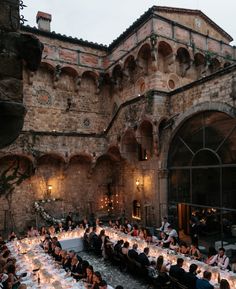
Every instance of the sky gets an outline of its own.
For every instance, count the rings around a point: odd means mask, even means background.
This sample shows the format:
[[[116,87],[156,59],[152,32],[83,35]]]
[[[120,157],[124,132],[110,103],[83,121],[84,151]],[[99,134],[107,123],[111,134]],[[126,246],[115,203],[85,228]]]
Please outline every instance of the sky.
[[[138,18],[153,5],[198,9],[202,11],[235,39],[231,44],[236,46],[236,23],[235,18],[236,4],[236,0],[158,0],[81,0],[24,0],[24,4],[28,6],[21,12],[28,21],[25,25],[36,26],[36,15],[39,10],[47,13],[52,14],[51,30],[55,32],[101,44],[108,45],[130,26]]]

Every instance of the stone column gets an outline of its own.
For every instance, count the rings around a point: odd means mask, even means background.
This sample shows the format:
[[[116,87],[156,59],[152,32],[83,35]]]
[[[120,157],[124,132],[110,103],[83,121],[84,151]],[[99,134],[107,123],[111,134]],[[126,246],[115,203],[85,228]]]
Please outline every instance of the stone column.
[[[1,0],[0,19],[0,101],[0,149],[12,143],[17,138],[21,131],[24,123],[24,117],[26,112],[26,108],[23,104],[23,59],[27,68],[32,71],[36,71],[40,64],[43,48],[43,46],[36,37],[29,35],[20,33],[19,30],[20,25],[19,6],[19,0]]]
[[[159,193],[160,211],[160,217],[163,218],[163,217],[168,215],[168,178],[168,170],[166,169],[159,169],[158,172],[159,189]]]

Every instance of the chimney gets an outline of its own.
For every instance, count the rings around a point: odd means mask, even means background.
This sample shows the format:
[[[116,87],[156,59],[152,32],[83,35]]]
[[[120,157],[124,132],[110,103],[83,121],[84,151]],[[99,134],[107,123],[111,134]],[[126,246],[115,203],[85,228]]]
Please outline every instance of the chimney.
[[[38,12],[36,16],[36,21],[38,25],[38,29],[41,30],[50,32],[51,31],[50,26],[50,25],[52,18],[51,14],[46,13],[44,12],[38,11]]]

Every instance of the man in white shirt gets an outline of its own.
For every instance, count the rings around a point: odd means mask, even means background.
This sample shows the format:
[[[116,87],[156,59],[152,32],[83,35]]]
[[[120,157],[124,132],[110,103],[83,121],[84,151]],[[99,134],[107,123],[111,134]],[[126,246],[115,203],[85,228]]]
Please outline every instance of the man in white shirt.
[[[174,237],[177,241],[178,239],[178,234],[176,230],[171,227],[173,226],[169,225],[168,228],[168,230],[166,234],[168,235],[168,238],[162,242],[165,243],[170,243],[171,241],[171,237]]]
[[[160,228],[158,228],[158,230],[166,233],[168,232],[168,227],[170,224],[169,225],[167,217],[164,217]]]
[[[228,268],[229,266],[229,259],[225,254],[225,250],[224,248],[220,248],[218,251],[218,254],[213,257],[212,260],[208,263],[211,265],[215,265],[219,267],[224,270]]]

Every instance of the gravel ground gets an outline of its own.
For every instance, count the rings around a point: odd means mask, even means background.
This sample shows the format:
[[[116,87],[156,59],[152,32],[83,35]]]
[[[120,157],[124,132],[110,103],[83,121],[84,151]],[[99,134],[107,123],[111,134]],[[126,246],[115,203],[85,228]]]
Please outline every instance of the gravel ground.
[[[104,261],[103,259],[96,256],[92,254],[85,252],[80,252],[79,254],[82,258],[86,260],[93,266],[94,270],[95,271],[99,271],[102,275],[104,280],[106,280],[108,284],[115,288],[117,285],[121,285],[126,289],[145,289],[149,286],[143,282],[142,281],[142,280],[135,279],[134,277],[127,273],[123,272],[120,271],[118,267],[115,266],[108,261]]]

